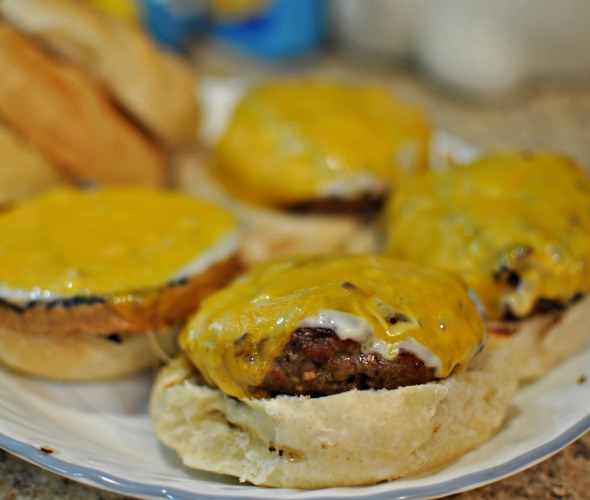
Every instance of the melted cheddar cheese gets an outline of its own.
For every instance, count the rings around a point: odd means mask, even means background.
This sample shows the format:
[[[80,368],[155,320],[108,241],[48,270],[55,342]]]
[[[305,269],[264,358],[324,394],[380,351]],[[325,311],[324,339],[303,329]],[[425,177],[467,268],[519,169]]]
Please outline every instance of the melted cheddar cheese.
[[[172,281],[195,275],[214,263],[230,256],[236,249],[236,227],[233,217],[225,210],[210,203],[168,192],[127,187],[123,188],[105,188],[94,190],[58,189],[25,202],[0,216],[0,262],[0,296],[8,300],[25,301],[84,296],[112,296],[161,287]]]
[[[531,314],[540,298],[565,303],[576,295],[590,290],[590,181],[585,171],[569,159],[550,153],[525,154],[506,152],[485,156],[468,165],[457,165],[439,173],[429,173],[404,182],[388,201],[385,210],[386,254],[459,273],[481,298],[490,319],[499,319],[508,313],[521,318]]]
[[[365,195],[380,195],[393,183],[408,173],[426,168],[431,127],[423,114],[395,100],[388,91],[375,85],[362,85],[317,79],[287,79],[266,82],[250,89],[238,104],[227,128],[216,148],[217,159],[216,172],[219,179],[235,196],[260,205],[284,207],[328,197],[353,198]]]
[[[318,326],[331,329],[342,338],[351,338],[359,342],[363,352],[376,352],[388,359],[393,359],[401,349],[410,350],[435,369],[437,377],[445,377],[459,365],[465,367],[484,341],[485,333],[481,317],[469,297],[463,282],[448,273],[394,260],[383,256],[326,256],[313,258],[298,258],[271,262],[260,265],[236,280],[229,286],[207,298],[182,332],[180,339],[181,347],[210,384],[235,397],[251,397],[249,388],[258,386],[288,342],[293,331],[302,326]]]

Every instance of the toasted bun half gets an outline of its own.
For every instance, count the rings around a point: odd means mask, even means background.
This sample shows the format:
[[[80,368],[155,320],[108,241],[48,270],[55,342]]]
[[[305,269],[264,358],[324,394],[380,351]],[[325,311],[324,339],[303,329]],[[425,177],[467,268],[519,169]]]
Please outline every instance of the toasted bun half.
[[[590,326],[588,320],[590,316],[590,296],[586,295],[562,311],[536,316],[529,319],[506,322],[498,321],[488,322],[489,343],[505,350],[522,383],[531,382],[541,377],[554,367],[580,351],[590,346]]]
[[[0,164],[3,168],[0,168],[0,209],[49,188],[68,183],[67,177],[63,175],[48,162],[44,158],[37,149],[13,133],[11,129],[0,122]]]
[[[90,77],[75,67],[53,58],[30,40],[5,23],[0,23],[0,72],[3,76],[0,82],[0,119],[24,140],[34,145],[48,161],[74,180],[110,184],[126,184],[157,185],[163,183],[165,171],[163,154],[159,147],[130,120],[119,111],[103,88]]]
[[[173,356],[175,351],[176,328],[160,332],[147,332],[143,334],[117,334],[103,336],[88,332],[64,334],[56,332],[39,335],[32,335],[0,325],[0,362],[6,367],[19,373],[56,380],[81,382],[113,379],[141,371],[151,366],[155,368],[163,356]]]
[[[187,360],[181,356],[165,367],[156,379],[150,402],[150,412],[155,431],[163,443],[176,450],[187,467],[240,477],[240,481],[275,487],[312,488],[364,485],[420,473],[449,462],[487,440],[501,426],[511,399],[516,389],[516,379],[502,351],[490,350],[479,355],[468,369],[441,381],[391,390],[351,391],[324,397],[281,396],[271,399],[237,399],[228,397],[218,390],[205,385]]]
[[[175,147],[195,142],[200,120],[200,109],[196,94],[196,76],[191,67],[179,58],[158,48],[139,27],[101,14],[82,2],[71,0],[6,0],[1,3],[0,12],[10,24],[47,46],[65,60],[81,69],[102,84],[123,109],[167,146]]]

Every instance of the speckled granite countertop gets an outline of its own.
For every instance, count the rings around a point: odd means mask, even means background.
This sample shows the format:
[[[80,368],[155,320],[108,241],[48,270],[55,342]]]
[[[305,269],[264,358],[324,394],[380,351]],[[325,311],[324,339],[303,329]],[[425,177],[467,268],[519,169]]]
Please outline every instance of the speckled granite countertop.
[[[590,167],[590,80],[574,83],[540,83],[532,84],[517,94],[501,101],[483,103],[464,100],[445,94],[410,72],[379,67],[350,68],[339,61],[321,64],[321,69],[336,73],[369,74],[390,84],[398,94],[430,112],[439,127],[485,149],[514,147],[531,149],[538,148],[558,150],[567,153]],[[479,489],[450,497],[456,500],[489,499],[558,499],[581,500],[590,498],[590,432],[549,459],[523,472]],[[33,466],[0,450],[0,499],[43,499],[47,498],[120,500],[124,497],[83,485]],[[200,59],[201,64],[217,73],[232,72],[234,68],[220,67],[215,60],[204,57]],[[317,64],[313,61],[303,65],[306,69]],[[250,71],[258,70],[250,66]]]

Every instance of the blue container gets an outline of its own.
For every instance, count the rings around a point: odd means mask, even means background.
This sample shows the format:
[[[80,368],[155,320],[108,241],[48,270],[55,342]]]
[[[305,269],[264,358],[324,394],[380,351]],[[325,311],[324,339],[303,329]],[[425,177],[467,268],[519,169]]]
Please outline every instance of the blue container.
[[[236,21],[216,19],[209,28],[210,34],[238,51],[257,57],[267,59],[277,59],[300,55],[317,47],[323,40],[326,22],[326,2],[322,0],[273,0],[260,12],[253,17],[243,21]]]
[[[186,49],[197,35],[206,29],[206,15],[208,2],[204,0],[141,0],[143,23],[152,37],[162,44],[175,49]]]
[[[326,22],[326,0],[262,0],[252,3],[253,7],[244,9],[240,12],[227,13],[216,7],[215,1],[199,0],[142,0],[143,20],[147,29],[155,39],[164,44],[179,49],[187,48],[198,36],[211,36],[236,50],[258,58],[269,59],[278,59],[300,55],[317,47],[323,40]]]

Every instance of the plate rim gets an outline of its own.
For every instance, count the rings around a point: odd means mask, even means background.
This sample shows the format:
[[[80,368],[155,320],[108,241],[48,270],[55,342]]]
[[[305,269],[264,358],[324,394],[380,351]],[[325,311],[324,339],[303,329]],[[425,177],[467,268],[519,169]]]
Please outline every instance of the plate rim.
[[[396,482],[383,483],[385,490],[371,492],[358,496],[352,493],[356,488],[329,488],[316,490],[276,489],[263,488],[264,491],[282,491],[281,498],[287,498],[313,500],[327,499],[332,500],[358,499],[377,500],[386,498],[390,500],[427,500],[471,490],[493,483],[534,466],[560,451],[590,430],[590,412],[548,441],[522,453],[501,464],[464,475],[423,486],[411,486],[403,487],[396,491],[386,487]],[[83,484],[126,496],[147,499],[167,498],[171,500],[217,500],[228,497],[228,491],[210,492],[194,492],[174,486],[169,487],[157,484],[147,484],[140,481],[122,478],[111,472],[103,472],[97,468],[80,465],[44,452],[38,448],[0,432],[0,448],[25,461],[47,471]],[[260,496],[260,489],[253,487],[251,491],[240,492],[239,497],[254,500],[268,500],[268,495]]]

